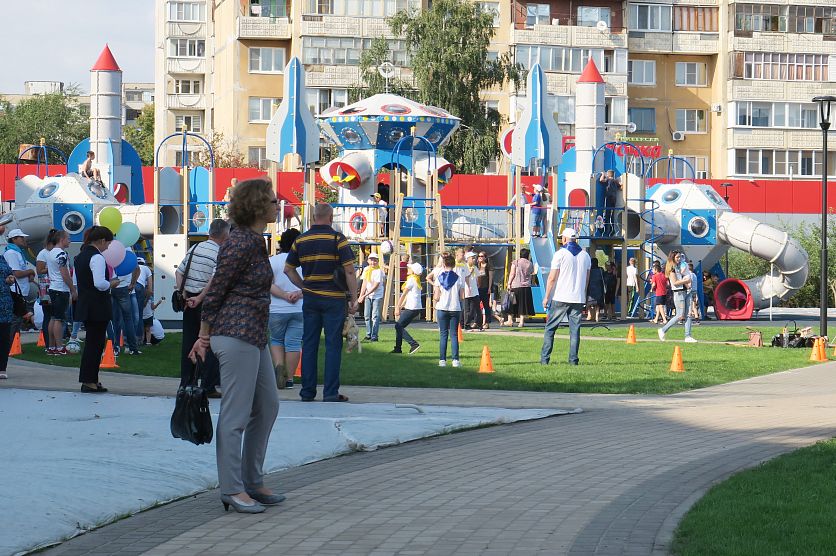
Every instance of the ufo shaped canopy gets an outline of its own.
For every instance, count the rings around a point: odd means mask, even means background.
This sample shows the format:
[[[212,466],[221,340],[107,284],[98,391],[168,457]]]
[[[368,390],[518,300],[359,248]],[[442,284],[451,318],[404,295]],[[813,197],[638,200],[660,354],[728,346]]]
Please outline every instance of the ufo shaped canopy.
[[[440,108],[424,105],[403,97],[391,94],[378,94],[341,108],[330,110],[320,116],[322,126],[331,139],[346,150],[365,150],[374,149],[388,151],[393,150],[400,139],[409,135],[425,137],[436,149],[446,142],[459,125],[461,119]],[[415,150],[428,150],[427,146],[421,142],[415,142]],[[408,153],[411,149],[407,143],[401,147]]]

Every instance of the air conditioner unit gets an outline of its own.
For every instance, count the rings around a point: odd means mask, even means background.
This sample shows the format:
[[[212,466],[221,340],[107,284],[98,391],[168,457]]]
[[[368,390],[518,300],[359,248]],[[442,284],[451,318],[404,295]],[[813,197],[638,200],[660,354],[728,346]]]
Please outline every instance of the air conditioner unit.
[[[719,113],[717,114],[722,113],[723,107],[724,106],[720,103],[714,103],[716,104],[712,104],[711,108],[712,112]]]
[[[707,171],[697,171],[696,174],[696,179],[701,179],[703,180],[708,179],[709,176]]]
[[[672,134],[672,140],[675,141],[684,141],[686,136],[685,132],[679,131],[674,131]]]

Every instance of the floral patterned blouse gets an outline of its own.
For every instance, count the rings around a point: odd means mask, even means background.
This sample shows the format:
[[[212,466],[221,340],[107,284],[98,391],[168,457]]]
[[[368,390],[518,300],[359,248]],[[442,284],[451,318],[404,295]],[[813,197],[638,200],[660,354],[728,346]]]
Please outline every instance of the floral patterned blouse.
[[[9,286],[5,282],[6,278],[12,274],[12,270],[6,261],[4,257],[0,257],[0,285],[0,323],[11,323],[13,320],[13,302],[12,300]]]
[[[202,320],[210,324],[211,336],[225,336],[239,339],[260,348],[266,346],[270,298],[270,291],[273,275],[262,236],[249,228],[237,227],[231,231],[229,239],[222,244],[218,253],[217,266],[208,291],[202,304]]]

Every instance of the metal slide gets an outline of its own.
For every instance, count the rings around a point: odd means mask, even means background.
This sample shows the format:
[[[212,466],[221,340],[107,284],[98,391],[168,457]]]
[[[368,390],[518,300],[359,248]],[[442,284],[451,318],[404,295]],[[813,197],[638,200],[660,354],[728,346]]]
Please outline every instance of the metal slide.
[[[766,308],[790,297],[805,284],[809,270],[807,253],[798,243],[785,232],[741,214],[727,212],[720,215],[718,219],[717,240],[768,261],[773,264],[776,272],[748,280],[727,279],[718,284],[715,290],[715,300],[718,317],[722,319],[750,318],[752,311]]]
[[[548,236],[539,238],[532,237],[529,245],[531,253],[530,258],[531,262],[537,266],[537,271],[538,287],[532,286],[532,295],[536,314],[539,316],[545,315],[545,310],[543,306],[543,300],[553,257],[556,251],[554,241],[550,232]]]

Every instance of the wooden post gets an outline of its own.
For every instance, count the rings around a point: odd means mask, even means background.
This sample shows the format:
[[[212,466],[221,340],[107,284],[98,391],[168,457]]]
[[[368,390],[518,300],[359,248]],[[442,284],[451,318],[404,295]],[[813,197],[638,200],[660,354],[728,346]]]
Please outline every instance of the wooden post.
[[[390,235],[393,246],[389,261],[389,265],[382,310],[383,320],[388,320],[389,316],[389,310],[391,298],[393,291],[396,297],[400,284],[395,285],[397,275],[399,283],[400,243],[400,226],[404,195],[398,193],[396,202],[394,222],[390,231]]]

